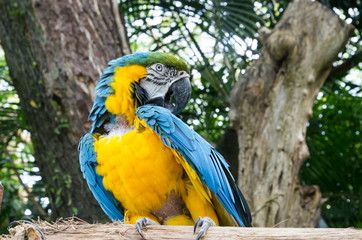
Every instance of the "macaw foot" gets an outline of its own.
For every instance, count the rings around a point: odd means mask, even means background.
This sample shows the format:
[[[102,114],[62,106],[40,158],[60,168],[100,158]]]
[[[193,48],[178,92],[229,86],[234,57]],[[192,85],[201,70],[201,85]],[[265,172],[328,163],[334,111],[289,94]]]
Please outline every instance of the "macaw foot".
[[[205,235],[210,226],[216,226],[215,222],[210,218],[208,217],[201,218],[203,217],[198,217],[194,225],[194,235],[196,231],[197,226],[198,227],[200,227],[200,230],[198,235],[196,239],[197,240],[198,240]]]
[[[143,228],[147,229],[147,225],[156,225],[158,224],[154,221],[148,218],[140,218],[136,220],[136,228],[139,233],[144,240],[145,238],[142,232],[142,228]]]

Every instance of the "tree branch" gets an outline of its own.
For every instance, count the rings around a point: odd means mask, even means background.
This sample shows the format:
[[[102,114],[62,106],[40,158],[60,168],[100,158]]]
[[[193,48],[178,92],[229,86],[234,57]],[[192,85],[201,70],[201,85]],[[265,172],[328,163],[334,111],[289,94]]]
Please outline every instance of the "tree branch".
[[[348,59],[347,59],[341,64],[337,66],[332,68],[329,74],[328,78],[329,82],[333,77],[343,74],[344,75],[351,69],[356,66],[361,62],[362,58],[362,49],[359,49],[354,55]]]

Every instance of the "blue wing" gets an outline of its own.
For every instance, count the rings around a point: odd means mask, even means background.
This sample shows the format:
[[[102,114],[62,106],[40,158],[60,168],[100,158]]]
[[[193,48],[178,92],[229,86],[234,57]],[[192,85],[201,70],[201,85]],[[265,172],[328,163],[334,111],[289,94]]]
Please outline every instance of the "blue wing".
[[[93,145],[95,141],[92,134],[88,133],[81,138],[79,145],[79,157],[81,170],[94,196],[102,208],[105,213],[114,221],[119,220],[123,220],[123,215],[119,208],[120,204],[113,196],[113,194],[106,190],[103,185],[103,177],[97,174],[95,169],[97,164],[96,153]]]
[[[159,134],[164,144],[180,152],[186,160],[197,173],[202,182],[206,184],[208,188],[212,191],[228,213],[236,220],[238,225],[246,227],[251,225],[251,216],[249,208],[243,196],[237,186],[229,170],[229,166],[225,159],[208,143],[199,135],[191,129],[183,122],[168,110],[162,107],[151,105],[146,105],[138,108],[136,114],[140,119],[144,119],[149,127]]]

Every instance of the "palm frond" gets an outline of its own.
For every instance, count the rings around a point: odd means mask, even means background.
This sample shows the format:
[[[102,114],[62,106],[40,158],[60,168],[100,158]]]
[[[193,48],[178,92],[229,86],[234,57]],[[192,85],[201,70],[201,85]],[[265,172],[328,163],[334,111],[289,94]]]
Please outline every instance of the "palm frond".
[[[160,50],[176,54],[185,59],[191,66],[192,70],[198,72],[198,76],[193,86],[192,100],[189,107],[197,112],[198,116],[186,115],[199,124],[193,126],[200,130],[205,127],[212,130],[206,130],[204,136],[214,141],[221,135],[223,130],[228,127],[227,107],[229,103],[230,92],[238,76],[235,70],[247,65],[248,60],[245,54],[245,46],[251,47],[245,42],[246,38],[255,38],[257,27],[264,24],[263,19],[255,13],[254,2],[250,0],[182,0],[178,1],[164,0],[120,0],[120,7],[125,17],[130,37],[131,46],[132,50],[139,50],[143,45],[142,51],[156,51]],[[196,99],[201,96],[205,96],[212,96],[208,104],[196,106]],[[212,109],[218,109],[213,118],[206,117],[206,112],[215,111]],[[199,89],[203,89],[204,94],[202,94]]]

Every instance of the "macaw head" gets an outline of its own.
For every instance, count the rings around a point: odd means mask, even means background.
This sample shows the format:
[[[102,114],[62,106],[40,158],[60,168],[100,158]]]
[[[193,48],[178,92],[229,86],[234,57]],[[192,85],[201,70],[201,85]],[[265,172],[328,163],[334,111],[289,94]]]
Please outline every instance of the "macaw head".
[[[185,62],[179,58],[166,53],[156,52],[149,52],[145,53],[136,53],[113,60],[109,62],[110,67],[105,70],[100,78],[96,87],[96,93],[95,102],[88,118],[93,121],[91,132],[101,128],[103,124],[109,122],[115,124],[119,118],[126,119],[129,126],[133,125],[135,114],[137,107],[147,104],[155,104],[167,108],[175,114],[180,113],[185,107],[190,99],[191,89],[188,68]],[[173,96],[175,104],[171,103],[171,96]]]

